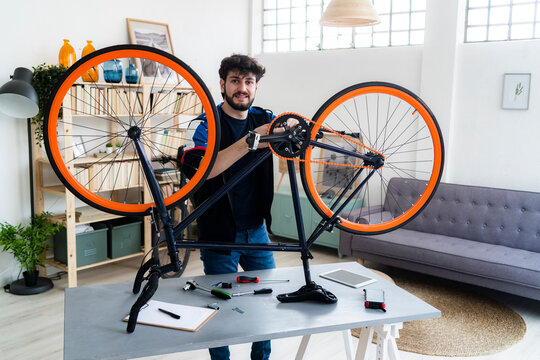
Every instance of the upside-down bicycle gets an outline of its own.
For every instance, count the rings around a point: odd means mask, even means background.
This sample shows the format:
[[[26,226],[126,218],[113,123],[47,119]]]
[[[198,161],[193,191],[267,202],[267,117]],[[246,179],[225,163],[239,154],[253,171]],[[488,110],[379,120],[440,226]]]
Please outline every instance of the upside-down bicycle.
[[[354,85],[337,93],[321,106],[311,120],[291,112],[275,117],[266,136],[250,135],[247,140],[254,149],[258,141],[267,141],[270,148],[259,151],[252,163],[226,183],[223,187],[174,226],[167,210],[186,201],[205,180],[213,165],[219,148],[220,128],[216,108],[208,89],[196,73],[178,58],[159,49],[138,45],[117,45],[93,52],[71,66],[53,91],[44,122],[44,139],[47,155],[54,170],[66,187],[81,200],[103,211],[121,215],[152,216],[159,238],[152,249],[155,254],[166,243],[168,256],[164,264],[157,255],[143,263],[136,276],[133,292],[138,294],[143,282],[147,282],[131,310],[127,331],[134,331],[139,310],[157,291],[159,278],[180,270],[178,250],[191,248],[212,249],[248,249],[300,252],[303,265],[306,284],[296,291],[278,296],[278,300],[285,302],[311,300],[329,303],[337,301],[335,296],[312,281],[309,269],[310,247],[321,234],[336,227],[345,231],[362,234],[377,234],[391,231],[411,221],[427,204],[437,188],[442,172],[444,157],[442,136],[434,115],[416,95],[404,88],[390,83],[370,82]],[[243,244],[205,243],[188,240],[183,235],[189,225],[255,167],[273,154],[287,161],[298,235],[298,244]],[[167,161],[178,162],[178,157],[170,157],[170,150],[193,147],[192,135],[199,122],[193,114],[195,108],[205,113],[208,132],[208,143],[197,168],[191,169],[192,177],[176,185],[173,190],[164,190],[156,178],[156,170],[168,167]],[[126,64],[135,62],[141,72],[141,85],[122,82],[113,85],[91,84],[108,90],[79,94],[79,98],[71,91],[84,73],[93,68],[103,71],[105,63],[117,59]],[[122,144],[118,151],[108,156],[109,162],[89,178],[82,177],[73,150],[82,143],[87,152],[100,150],[110,141],[118,141]],[[322,219],[311,235],[305,236],[294,163],[299,163],[300,177],[307,197]],[[394,195],[390,179],[395,177],[418,180],[405,197]],[[82,116],[62,117],[62,108],[73,106],[78,101],[84,101]],[[140,178],[152,195],[150,199],[142,194],[141,184],[130,186],[132,177]],[[284,124],[291,117],[298,121],[298,126],[290,129]],[[164,133],[176,141],[173,146],[162,143]],[[147,91],[145,104],[138,100],[138,91]],[[278,134],[276,127],[285,127],[285,131]],[[95,186],[100,181],[107,182],[107,186]]]

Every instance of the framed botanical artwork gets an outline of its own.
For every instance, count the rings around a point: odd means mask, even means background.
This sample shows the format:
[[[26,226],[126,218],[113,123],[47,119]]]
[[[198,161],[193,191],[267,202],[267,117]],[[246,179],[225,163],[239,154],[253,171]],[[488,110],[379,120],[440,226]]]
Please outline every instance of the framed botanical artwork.
[[[73,136],[72,140],[73,142],[73,147],[72,145],[74,159],[79,158],[86,156],[86,150],[81,136]]]
[[[529,105],[529,94],[531,75],[530,73],[507,73],[504,77],[503,99],[502,106],[503,109],[527,110]]]
[[[159,49],[174,55],[168,24],[143,20],[126,18],[130,40],[131,44],[145,45]],[[150,60],[142,59],[143,60],[136,59],[140,75],[141,83],[167,83],[174,84],[179,82],[178,75],[169,68],[163,65]]]
[[[342,166],[345,165],[360,165],[361,159],[322,149],[320,149],[319,160],[325,163],[319,165],[317,172],[317,191],[324,196],[332,197],[342,191],[350,182],[359,168],[350,166]],[[339,148],[358,153],[362,152],[361,146],[338,135],[326,133],[322,140],[329,145],[335,146]],[[363,139],[359,138],[357,143],[361,143]]]

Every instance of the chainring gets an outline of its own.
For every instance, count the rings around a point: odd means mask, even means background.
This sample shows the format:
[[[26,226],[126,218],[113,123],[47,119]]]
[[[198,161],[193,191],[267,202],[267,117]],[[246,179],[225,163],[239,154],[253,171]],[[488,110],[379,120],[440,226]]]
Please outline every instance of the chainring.
[[[274,130],[285,127],[285,132],[289,134],[285,140],[273,141],[269,143],[270,150],[276,154],[284,158],[290,159],[298,157],[306,150],[310,143],[310,139],[311,127],[303,116],[293,113],[283,113],[276,117],[271,124],[268,131],[268,135],[276,134]],[[287,120],[292,118],[298,120],[298,125],[293,129],[289,129],[286,125]]]

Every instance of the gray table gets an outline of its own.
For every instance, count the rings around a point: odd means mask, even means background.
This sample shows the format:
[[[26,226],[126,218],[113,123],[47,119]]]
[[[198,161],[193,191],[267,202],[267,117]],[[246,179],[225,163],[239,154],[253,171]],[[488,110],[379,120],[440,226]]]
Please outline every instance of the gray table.
[[[296,359],[302,359],[311,334],[338,331],[344,331],[347,348],[347,356],[351,357],[348,339],[351,328],[363,328],[357,351],[357,359],[365,359],[367,346],[375,329],[378,335],[378,358],[398,359],[395,341],[402,322],[436,317],[440,316],[440,311],[360,265],[352,262],[311,266],[311,278],[338,297],[337,304],[323,304],[310,302],[292,303],[280,303],[274,295],[295,291],[304,284],[302,267],[276,269],[242,273],[248,275],[256,275],[263,279],[290,279],[290,283],[254,284],[235,284],[232,292],[247,291],[263,287],[273,287],[274,294],[236,297],[230,300],[221,300],[199,290],[191,291],[182,290],[187,278],[160,280],[159,287],[152,299],[156,300],[195,306],[205,306],[216,301],[222,308],[196,333],[142,325],[138,324],[133,334],[126,333],[126,323],[121,320],[129,311],[137,296],[131,292],[132,283],[71,288],[65,290],[64,359],[127,359],[272,339],[300,336],[304,336]],[[319,274],[337,268],[346,269],[376,278],[376,282],[365,286],[383,289],[386,294],[387,312],[364,308],[363,289],[354,289],[319,277]],[[220,281],[234,281],[236,274],[193,277],[199,284],[208,287]],[[233,311],[234,306],[242,309],[244,313]]]

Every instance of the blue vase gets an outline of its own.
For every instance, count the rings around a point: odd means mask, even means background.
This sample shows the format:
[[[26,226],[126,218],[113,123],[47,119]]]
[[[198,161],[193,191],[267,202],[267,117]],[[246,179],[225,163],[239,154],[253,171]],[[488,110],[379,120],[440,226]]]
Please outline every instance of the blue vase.
[[[108,61],[103,64],[104,80],[110,83],[117,83],[121,82],[123,74],[123,67],[121,61],[117,59]]]
[[[136,64],[130,63],[127,69],[126,68],[125,79],[128,84],[137,84],[139,75],[138,70],[135,65]]]

